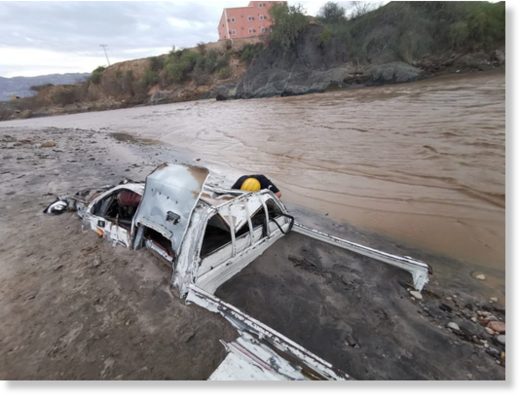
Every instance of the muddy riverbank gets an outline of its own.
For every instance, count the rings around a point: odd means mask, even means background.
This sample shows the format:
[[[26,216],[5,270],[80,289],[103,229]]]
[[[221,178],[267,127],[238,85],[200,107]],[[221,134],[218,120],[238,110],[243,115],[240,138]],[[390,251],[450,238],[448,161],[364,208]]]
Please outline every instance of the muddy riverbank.
[[[141,180],[161,161],[181,161],[201,164],[204,160],[169,145],[137,137],[123,130],[108,133],[104,130],[44,128],[33,129],[0,127],[1,184],[0,233],[0,308],[3,321],[0,331],[0,377],[4,379],[206,379],[226,354],[219,339],[229,341],[237,336],[224,320],[193,305],[187,306],[176,298],[168,286],[171,271],[147,252],[131,252],[98,239],[93,232],[82,231],[78,220],[71,214],[58,217],[43,216],[42,208],[57,195],[108,183],[116,183],[124,177]],[[272,253],[284,255],[277,258],[266,255],[223,287],[224,297],[244,310],[360,379],[505,379],[505,349],[503,335],[485,327],[506,317],[503,303],[483,281],[474,277],[465,264],[447,257],[432,255],[376,234],[367,233],[349,224],[330,222],[329,218],[289,204],[300,221],[371,246],[427,261],[434,269],[432,280],[419,300],[410,295],[407,275],[347,253],[324,249],[291,237]],[[217,170],[211,180],[226,184],[228,175]],[[323,336],[331,337],[330,349],[323,349]],[[448,364],[447,358],[458,355],[457,360]],[[365,305],[357,296],[369,296]],[[398,352],[399,365],[392,365]],[[457,324],[458,330],[449,327],[450,322]],[[350,303],[356,310],[346,310]]]
[[[206,379],[224,358],[225,351],[219,339],[230,341],[236,337],[235,331],[221,318],[195,306],[186,306],[175,297],[169,287],[171,270],[146,252],[131,252],[120,247],[114,247],[81,228],[78,218],[72,213],[57,217],[45,216],[41,211],[57,194],[75,192],[78,188],[116,183],[126,175],[136,179],[143,178],[157,164],[152,155],[147,161],[135,156],[122,144],[110,137],[93,131],[47,129],[43,130],[6,130],[2,128],[0,132],[1,181],[0,186],[0,308],[0,379]]]

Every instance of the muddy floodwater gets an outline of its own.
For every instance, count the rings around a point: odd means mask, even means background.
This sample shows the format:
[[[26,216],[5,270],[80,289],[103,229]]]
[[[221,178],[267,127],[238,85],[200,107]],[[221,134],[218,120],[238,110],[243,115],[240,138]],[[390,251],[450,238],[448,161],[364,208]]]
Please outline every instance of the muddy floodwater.
[[[319,212],[338,222],[347,222],[359,228],[381,234],[415,247],[457,259],[476,268],[503,273],[505,258],[505,78],[503,70],[442,77],[414,83],[355,89],[295,97],[224,101],[209,100],[7,122],[0,126],[16,126],[102,129],[108,133],[121,133],[171,145],[177,150],[184,151],[232,179],[245,172],[265,173],[282,189],[284,200]]]

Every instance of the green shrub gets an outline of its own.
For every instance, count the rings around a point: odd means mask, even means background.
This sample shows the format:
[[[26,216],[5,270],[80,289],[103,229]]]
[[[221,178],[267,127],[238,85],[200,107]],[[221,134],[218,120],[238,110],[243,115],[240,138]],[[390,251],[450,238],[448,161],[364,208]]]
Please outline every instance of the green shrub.
[[[320,10],[318,16],[323,22],[328,23],[339,23],[345,21],[345,9],[341,6],[336,3],[332,2],[327,2]]]
[[[144,74],[142,81],[145,86],[151,86],[157,84],[159,81],[159,76],[158,72],[151,69],[147,69]]]
[[[320,47],[324,47],[329,43],[333,36],[333,33],[330,27],[326,26],[325,26],[323,30],[321,32],[319,38],[320,43]]]
[[[264,47],[262,43],[258,43],[254,44],[246,44],[242,49],[239,56],[241,60],[242,61],[248,64],[254,59],[259,52],[261,52]]]
[[[467,41],[469,34],[468,24],[464,21],[458,21],[453,23],[449,26],[448,33],[449,42],[451,47],[455,49],[463,46],[463,44]]]
[[[486,48],[498,41],[505,41],[505,8],[504,3],[493,4],[485,2],[470,2],[468,7],[469,9],[468,28],[469,32],[468,37],[474,47],[479,46]]]
[[[151,57],[150,60],[150,67],[152,71],[156,72],[161,71],[164,65],[164,57],[157,56],[155,57]]]
[[[226,79],[230,77],[231,77],[232,73],[231,68],[228,66],[221,68],[217,73],[218,80],[219,79]]]
[[[93,71],[90,77],[90,81],[94,84],[99,84],[101,81],[102,75],[106,68],[102,66],[99,66]]]
[[[285,3],[280,3],[272,6],[269,12],[270,12],[273,23],[272,29],[270,37],[273,42],[281,46],[284,50],[288,50],[295,45],[298,37],[308,26],[308,19],[304,14],[301,5],[295,6],[289,6]]]
[[[202,56],[202,55],[195,51],[189,50],[181,50],[170,53],[166,62],[165,66],[165,70],[166,78],[169,83],[179,83],[185,81],[188,77],[189,73],[193,70],[197,62],[198,58]]]

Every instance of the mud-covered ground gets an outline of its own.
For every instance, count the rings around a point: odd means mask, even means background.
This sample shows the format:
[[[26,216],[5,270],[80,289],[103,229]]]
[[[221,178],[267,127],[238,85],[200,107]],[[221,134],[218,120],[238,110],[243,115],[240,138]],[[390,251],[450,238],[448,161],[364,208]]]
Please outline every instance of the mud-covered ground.
[[[174,296],[169,287],[170,269],[145,251],[133,252],[98,239],[94,233],[82,230],[78,220],[72,213],[57,217],[43,216],[42,209],[59,194],[74,192],[83,188],[117,182],[125,177],[140,181],[162,161],[198,161],[151,140],[138,140],[125,133],[109,134],[104,131],[53,128],[33,130],[0,126],[0,316],[0,379],[206,379],[224,357],[225,352],[219,341],[236,338],[234,330],[220,317],[193,305],[187,306]],[[505,379],[503,335],[495,333],[505,316],[504,308],[471,272],[460,271],[462,264],[394,243],[380,236],[363,233],[347,225],[338,225],[290,205],[300,221],[381,249],[413,256],[428,262],[434,269],[433,279],[419,299],[410,294],[407,274],[297,235],[290,235],[217,291],[218,295],[298,342],[358,379]]]
[[[293,233],[286,238],[279,241],[261,257],[217,290],[216,295],[281,332],[357,379],[398,379],[402,380],[421,379],[504,379],[504,371],[500,356],[503,346],[478,323],[479,317],[490,316],[502,317],[503,313],[497,305],[484,304],[476,296],[455,292],[440,286],[436,279],[431,282],[418,299],[412,297],[411,277],[408,273],[298,234]],[[446,326],[450,323],[456,323],[460,330],[452,330]]]
[[[58,217],[44,216],[41,210],[59,193],[73,192],[82,187],[117,183],[125,174],[138,180],[153,169],[155,153],[149,153],[145,161],[135,158],[111,137],[90,131],[48,129],[44,131],[8,130],[0,128],[0,203],[0,370],[0,379],[206,379],[223,359],[226,352],[218,339],[231,340],[237,336],[225,320],[194,305],[187,306],[174,296],[169,287],[170,269],[146,252],[132,252],[120,247],[113,247],[90,232],[81,230],[80,222],[74,214],[66,214]]]

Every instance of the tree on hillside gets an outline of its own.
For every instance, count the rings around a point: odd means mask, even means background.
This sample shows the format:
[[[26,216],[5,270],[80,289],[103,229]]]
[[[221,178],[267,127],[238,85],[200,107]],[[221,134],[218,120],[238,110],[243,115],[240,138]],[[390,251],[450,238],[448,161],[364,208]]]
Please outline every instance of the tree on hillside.
[[[280,3],[272,6],[269,11],[274,23],[272,27],[272,31],[270,37],[272,41],[278,44],[287,50],[294,46],[298,37],[305,29],[308,25],[308,20],[301,5],[293,6],[287,6],[287,3]]]
[[[337,23],[341,22],[345,20],[345,8],[333,2],[328,2],[319,10],[318,17],[327,23]]]
[[[350,19],[355,19],[368,13],[380,7],[382,5],[376,2],[362,1],[349,1],[347,7],[347,8],[351,10],[349,14]]]

